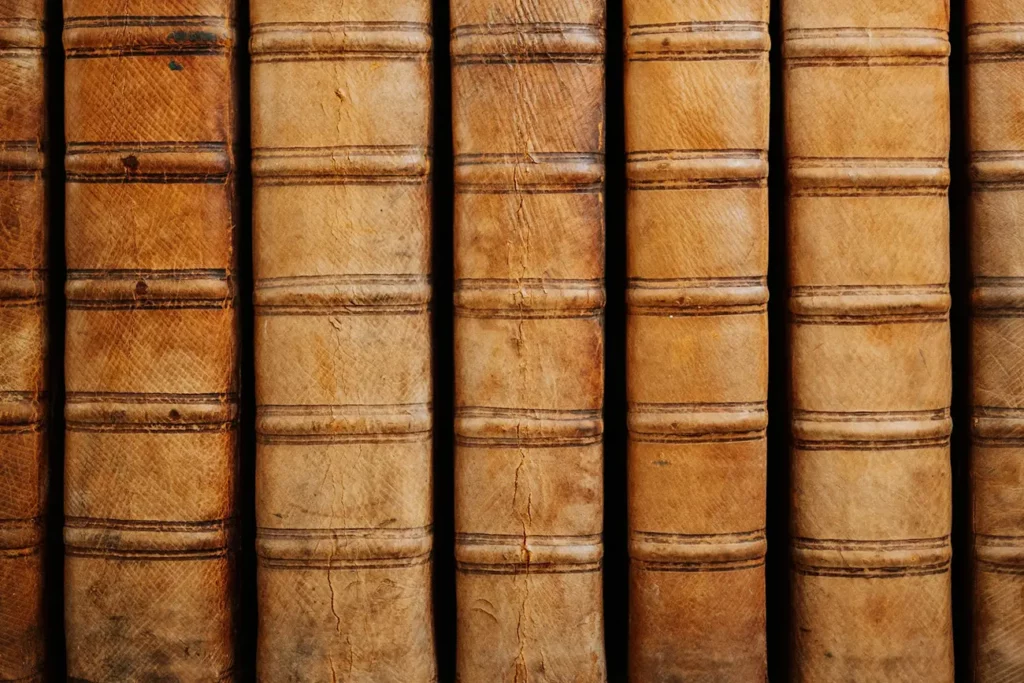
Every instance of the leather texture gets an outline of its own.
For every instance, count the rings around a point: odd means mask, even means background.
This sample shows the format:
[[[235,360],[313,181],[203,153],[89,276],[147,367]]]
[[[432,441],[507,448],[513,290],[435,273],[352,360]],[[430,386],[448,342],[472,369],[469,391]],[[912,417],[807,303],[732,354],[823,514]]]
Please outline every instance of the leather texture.
[[[600,0],[452,0],[451,43],[455,169],[455,505],[457,585],[457,680],[461,683],[594,683],[606,679],[601,606],[604,250],[604,96],[605,6]]]
[[[432,533],[430,271],[431,217],[431,33],[430,0],[323,2],[319,0],[253,0],[252,5],[252,78],[257,404],[257,527],[259,611],[258,678],[267,682],[428,683],[436,680],[431,594]]]
[[[628,311],[627,342],[631,588],[629,660],[631,680],[638,682],[751,683],[766,677],[765,590],[766,447],[768,352],[767,312],[769,63],[768,4],[765,0],[627,0],[625,4],[625,109],[627,165]]]
[[[45,660],[43,547],[48,477],[46,438],[48,410],[45,369],[48,341],[46,320],[48,217],[46,197],[46,118],[44,62],[44,0],[0,0],[0,97],[5,104],[0,123],[0,681],[42,682]]]
[[[227,0],[65,0],[67,265],[65,528],[65,616],[69,679],[85,681],[233,681],[234,534],[238,384],[236,315],[234,153],[234,6]]]
[[[949,6],[945,0],[783,0],[783,54],[788,182],[789,311],[792,376],[792,452],[793,676],[800,683],[852,681],[945,683],[953,680],[950,566],[951,553],[949,264],[948,157],[949,144],[948,41]]]
[[[1024,441],[1020,427],[1024,418],[1024,382],[1019,368],[1024,356],[1020,343],[1024,338],[1021,301],[1024,296],[1024,246],[1020,238],[1020,202],[1024,194],[1024,131],[1020,125],[1024,112],[1020,85],[1024,76],[1024,3],[1008,0],[969,0],[966,5],[968,136],[972,193],[970,209],[973,276],[972,366],[973,444],[971,465],[974,581],[973,680],[977,683],[1008,683],[1024,677],[1024,506]]]

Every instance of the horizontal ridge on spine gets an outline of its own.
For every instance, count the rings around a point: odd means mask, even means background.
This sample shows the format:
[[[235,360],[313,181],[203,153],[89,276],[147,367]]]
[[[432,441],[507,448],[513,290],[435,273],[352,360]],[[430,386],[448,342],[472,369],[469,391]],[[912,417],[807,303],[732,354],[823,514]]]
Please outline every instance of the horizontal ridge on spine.
[[[455,545],[456,564],[459,571],[466,574],[577,573],[599,572],[603,556],[603,545],[601,534],[583,535],[538,535],[522,534],[518,535],[463,532],[456,534]]]
[[[1024,536],[1010,536],[974,533],[974,554],[977,565],[983,572],[1024,575]]]
[[[172,55],[215,55],[224,54],[233,41],[233,22],[225,16],[119,16],[66,17],[63,38],[66,58],[70,59],[85,58]]]
[[[802,450],[893,450],[930,448],[948,445],[952,431],[952,422],[949,408],[931,410],[907,411],[816,411],[797,409],[793,411],[792,432],[795,448]]]
[[[629,550],[631,560],[642,569],[650,571],[704,572],[723,571],[733,571],[764,566],[768,543],[763,529],[749,532],[710,534],[686,534],[642,531],[634,531],[630,533]]]
[[[1024,277],[1007,277],[975,276],[971,297],[975,318],[1024,318]]]
[[[72,142],[68,144],[65,165],[68,182],[100,182],[114,180],[129,182],[164,181],[175,180],[182,182],[224,182],[232,170],[232,161],[228,146],[222,142],[184,142],[166,141],[145,143],[125,142],[81,143]]]
[[[206,559],[223,556],[234,545],[236,528],[234,519],[223,519],[198,521],[120,520],[70,516],[65,518],[64,529],[65,553],[70,556],[88,556],[130,559]]]
[[[0,431],[5,427],[24,427],[38,425],[47,418],[48,406],[45,395],[41,392],[21,391],[0,391]]]
[[[837,27],[833,28],[801,28],[789,29],[784,32],[783,51],[785,68],[815,67],[884,66],[945,66],[948,62],[950,47],[947,30],[925,28],[889,27],[870,28]]]
[[[388,405],[257,405],[256,432],[263,436],[357,436],[423,434],[432,430],[432,409],[429,403]]]
[[[813,196],[889,196],[946,195],[950,182],[948,159],[927,157],[911,158],[880,157],[876,158],[829,157],[789,157],[787,166],[791,197]]]
[[[593,318],[602,315],[606,299],[603,280],[584,280],[527,278],[510,280],[477,278],[473,279],[460,279],[455,281],[454,302],[456,314],[461,317],[482,318],[533,319],[558,318]]]
[[[650,150],[631,152],[627,154],[626,172],[629,190],[714,189],[728,189],[738,187],[765,187],[768,176],[767,152],[763,150],[747,149],[709,150]]]
[[[949,288],[947,284],[915,285],[842,285],[796,286],[791,288],[789,302],[792,323],[799,325],[852,325],[898,323],[938,322],[948,320],[951,303]]]
[[[344,529],[327,528],[307,529],[261,527],[257,529],[256,549],[261,566],[275,568],[308,569],[319,568],[342,569],[393,568],[421,565],[430,560],[433,544],[433,529],[429,526],[413,528],[366,528]]]
[[[453,66],[476,64],[541,63],[599,63],[604,60],[605,44],[604,26],[597,24],[540,22],[536,23],[505,23],[467,24],[453,27],[451,31],[451,53]]]
[[[44,304],[47,294],[47,283],[45,277],[46,270],[40,269],[0,269],[0,308],[28,306],[40,306]]]
[[[598,192],[602,190],[605,177],[604,155],[599,153],[556,152],[532,152],[524,154],[499,153],[458,154],[454,158],[456,193],[514,193],[518,194],[572,192]]]
[[[369,146],[302,147],[286,148],[257,148],[253,150],[252,170],[255,181],[259,184],[296,184],[296,181],[310,181],[332,179],[353,184],[421,184],[430,176],[431,151],[428,147],[376,145]],[[275,183],[274,180],[289,180],[293,181]]]
[[[660,61],[767,60],[770,41],[767,24],[760,22],[732,21],[710,22],[680,22],[634,25],[627,27],[625,45],[626,58],[630,61]]]
[[[981,191],[1016,190],[1024,188],[1024,150],[991,150],[972,152],[970,159],[970,176],[974,190]]]
[[[278,22],[253,24],[250,42],[250,52],[254,63],[289,61],[323,61],[341,58],[385,60],[422,59],[430,55],[432,48],[431,26],[427,23],[395,21],[367,22],[347,21],[343,22]]]
[[[429,275],[363,275],[301,276],[258,279],[255,284],[254,295],[256,314],[261,316],[280,315],[397,315],[426,313],[431,302],[432,290]]]
[[[603,420],[600,410],[566,410],[464,406],[456,409],[454,432],[459,446],[509,448],[585,446],[601,443],[603,431]]]
[[[982,446],[994,446],[1019,447],[1024,446],[1024,408],[1020,407],[975,405],[972,414],[972,434],[975,444]]]
[[[0,173],[4,174],[5,181],[12,176],[25,175],[32,178],[38,177],[46,168],[46,157],[42,142],[38,140],[1,140],[0,145]]]
[[[766,435],[768,420],[767,404],[763,402],[746,403],[703,403],[681,404],[655,403],[633,403],[629,405],[627,420],[628,429],[632,440],[638,443],[707,443],[763,439]]]
[[[634,278],[629,281],[626,296],[629,313],[633,315],[662,316],[700,316],[756,314],[766,312],[769,295],[766,277],[756,277],[662,279]]]
[[[82,392],[68,392],[65,408],[65,420],[68,431],[89,432],[145,431],[150,432],[171,432],[222,431],[234,427],[238,418],[238,394],[170,394],[148,393]]]
[[[224,270],[212,269],[182,270],[98,270],[68,269],[65,287],[68,309],[221,309],[233,306],[236,294],[236,283],[233,276]]]
[[[969,62],[983,62],[1016,61],[1024,59],[1024,23],[1000,22],[998,23],[979,23],[969,24],[966,29],[966,51]]]
[[[29,519],[0,519],[0,557],[19,556],[36,553],[43,542],[45,534],[45,520],[41,518],[31,518]]]
[[[935,538],[887,540],[842,540],[832,539],[794,538],[792,542],[792,555],[794,570],[801,574],[828,577],[873,578],[891,578],[945,573],[949,571],[952,552],[949,535]]]
[[[41,19],[10,17],[0,18],[0,57],[16,57],[36,54],[42,51],[45,45],[45,22]]]

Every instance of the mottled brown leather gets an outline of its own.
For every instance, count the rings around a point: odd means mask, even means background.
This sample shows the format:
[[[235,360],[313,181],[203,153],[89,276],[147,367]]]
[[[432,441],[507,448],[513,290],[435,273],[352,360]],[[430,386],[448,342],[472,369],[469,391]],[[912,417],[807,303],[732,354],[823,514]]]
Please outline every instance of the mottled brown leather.
[[[523,0],[452,0],[451,39],[455,168],[455,344],[456,442],[457,678],[460,683],[594,683],[605,680],[601,588],[604,251],[604,85],[605,7],[601,0],[534,2]]]
[[[792,447],[793,679],[802,683],[869,681],[878,683],[949,682],[953,679],[950,597],[950,455],[949,216],[947,194],[949,180],[948,5],[946,0],[783,0],[783,53],[788,181],[789,298],[792,375]]]
[[[66,626],[69,677],[83,681],[233,681],[233,567],[237,402],[234,153],[235,108],[233,88],[234,12],[231,0],[65,0],[67,179],[67,272],[65,535]]]
[[[1021,202],[1024,197],[1024,98],[1021,88],[1024,77],[1024,4],[1016,0],[967,0],[966,11],[968,137],[972,186],[971,221],[973,276],[972,370],[973,442],[971,466],[974,576],[973,679],[976,683],[1009,683],[1024,678],[1024,437],[1024,377],[1020,370],[1024,357],[1024,243],[1021,239]]]
[[[43,620],[43,548],[47,487],[45,364],[48,342],[46,315],[48,221],[45,160],[46,128],[45,82],[43,61],[45,0],[0,0],[0,99],[4,104],[0,121],[0,681],[41,682],[46,648]]]
[[[753,683],[766,677],[765,598],[765,530],[767,393],[768,121],[769,112],[768,7],[767,0],[627,0],[625,4],[625,110],[627,164],[628,310],[627,341],[631,587],[629,661],[631,679],[637,683]]]
[[[431,597],[432,540],[430,272],[431,52],[430,0],[324,2],[317,0],[254,0],[252,4],[252,76],[257,404],[257,494],[259,611],[258,678],[267,682],[429,683],[436,680]]]

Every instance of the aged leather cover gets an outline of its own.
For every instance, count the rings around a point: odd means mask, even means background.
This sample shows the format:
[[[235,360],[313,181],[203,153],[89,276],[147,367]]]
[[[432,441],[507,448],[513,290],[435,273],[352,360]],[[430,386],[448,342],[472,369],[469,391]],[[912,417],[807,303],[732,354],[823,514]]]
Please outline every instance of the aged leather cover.
[[[430,282],[431,38],[429,0],[322,2],[318,0],[257,0],[252,3],[252,69],[257,411],[257,526],[259,611],[258,674],[262,681],[322,681],[424,683],[436,680],[431,598],[432,519]]]
[[[701,0],[627,0],[625,4],[625,93],[627,161],[629,506],[631,573],[629,662],[632,681],[647,683],[675,681],[718,683],[763,681],[766,674],[765,603],[765,540],[767,389],[768,118],[769,114],[768,3],[764,0],[734,0],[712,3]]]
[[[1024,245],[1020,237],[1020,203],[1024,193],[1024,105],[1020,85],[1024,76],[1024,4],[1010,0],[969,0],[966,5],[968,135],[973,191],[970,205],[974,285],[972,334],[973,446],[971,463],[974,572],[973,670],[976,683],[1005,683],[1019,680],[1024,674],[1024,514],[1024,382],[1019,367],[1024,358],[1021,342],[1024,334]]]
[[[0,0],[0,95],[6,107],[0,122],[0,681],[42,681],[45,649],[43,619],[43,548],[47,487],[45,364],[48,341],[46,322],[47,246],[47,215],[45,182],[46,111],[43,55],[45,6],[43,0]]]
[[[792,369],[792,451],[793,667],[795,681],[947,682],[953,680],[950,593],[950,398],[948,150],[949,146],[948,7],[946,0],[783,0],[785,133],[787,147],[790,346]]]
[[[65,0],[67,196],[65,549],[66,625],[69,678],[85,681],[216,681],[233,679],[233,565],[237,403],[234,156],[233,3],[226,0]]]
[[[601,593],[602,531],[602,446],[604,262],[604,87],[605,7],[602,1],[452,0],[451,43],[455,169],[455,452],[457,604],[457,675],[460,683],[520,682],[594,683],[605,679]]]

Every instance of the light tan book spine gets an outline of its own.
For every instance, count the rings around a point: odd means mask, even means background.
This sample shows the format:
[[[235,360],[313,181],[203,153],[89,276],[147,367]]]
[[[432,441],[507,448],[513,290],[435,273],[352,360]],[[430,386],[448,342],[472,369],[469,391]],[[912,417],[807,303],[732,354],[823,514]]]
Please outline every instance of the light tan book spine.
[[[539,3],[516,0],[452,0],[451,37],[455,170],[455,456],[457,595],[457,676],[460,683],[567,682],[596,683],[605,679],[601,595],[602,529],[602,449],[604,262],[604,96],[605,6],[601,0],[571,0]]]
[[[431,593],[432,514],[432,410],[430,312],[431,25],[429,0],[322,2],[318,0],[254,0],[252,7],[252,71],[257,413],[258,678],[262,681],[356,681],[428,683],[436,680]]]
[[[762,0],[710,3],[699,0],[627,0],[625,7],[625,95],[627,163],[629,508],[631,572],[629,663],[631,680],[753,683],[766,677],[765,592],[765,539],[768,340],[767,324],[769,63],[768,3]]]
[[[1024,69],[1024,4],[1013,0],[968,0],[966,7],[967,94],[968,136],[972,190],[970,213],[973,270],[972,371],[972,398],[973,408],[971,469],[973,541],[973,674],[975,683],[1008,683],[1024,677],[1024,440],[1020,426],[1024,425],[1024,381],[1019,370],[1024,359],[1024,243],[1021,239],[1021,202],[1024,197],[1024,100],[1020,95]]]
[[[946,0],[783,0],[783,52],[788,180],[789,295],[792,377],[793,680],[805,683],[851,681],[948,683],[953,680],[950,566],[951,556],[949,258],[949,178],[948,5]]]
[[[48,480],[46,362],[49,339],[46,320],[48,220],[46,197],[46,118],[44,58],[44,28],[45,6],[43,0],[0,0],[0,87],[6,112],[0,120],[0,681],[43,681],[46,650],[44,623],[44,538]]]
[[[235,114],[233,66],[235,9],[231,0],[64,0],[66,72],[66,291],[65,620],[69,681],[234,681],[234,578],[236,455],[238,396],[234,168]]]

